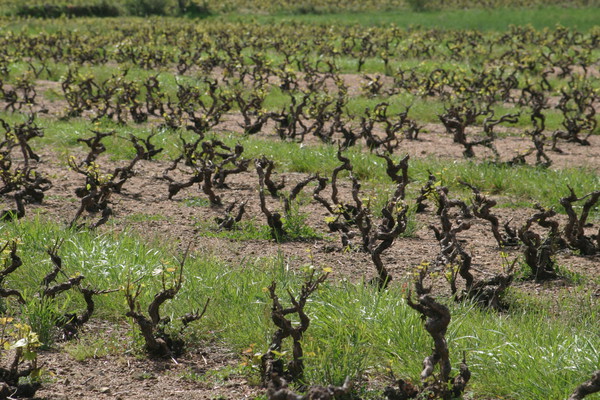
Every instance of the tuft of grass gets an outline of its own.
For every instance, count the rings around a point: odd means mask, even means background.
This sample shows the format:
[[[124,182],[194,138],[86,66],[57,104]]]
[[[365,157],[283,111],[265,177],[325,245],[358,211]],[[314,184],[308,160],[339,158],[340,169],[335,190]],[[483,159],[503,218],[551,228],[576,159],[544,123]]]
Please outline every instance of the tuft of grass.
[[[307,221],[308,215],[300,211],[300,205],[298,201],[296,201],[291,204],[290,212],[285,215],[282,220],[284,229],[287,234],[285,238],[283,238],[284,241],[319,239],[323,238],[322,234],[306,223]]]
[[[208,199],[194,196],[192,197],[186,198],[184,201],[185,206],[190,207],[210,207],[211,205],[210,201]]]
[[[63,348],[73,359],[80,362],[93,358],[101,358],[113,354],[122,354],[123,350],[123,343],[119,341],[116,336],[104,336],[98,337],[96,333],[92,332],[88,332],[76,340],[68,342],[66,342]]]
[[[192,368],[183,373],[181,377],[185,380],[198,383],[223,384],[233,377],[242,375],[245,373],[245,369],[239,365],[237,366],[225,366],[215,370],[209,370],[200,372]]]
[[[58,308],[58,301],[44,297],[32,297],[27,300],[27,303],[22,306],[21,313],[24,317],[25,321],[38,336],[39,341],[44,349],[50,349],[55,342],[57,333],[56,323],[62,318]]]

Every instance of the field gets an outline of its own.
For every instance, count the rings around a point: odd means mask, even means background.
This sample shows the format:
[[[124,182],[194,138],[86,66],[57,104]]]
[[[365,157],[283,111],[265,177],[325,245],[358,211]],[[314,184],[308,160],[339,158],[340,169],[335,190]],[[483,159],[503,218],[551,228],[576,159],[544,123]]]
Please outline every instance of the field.
[[[0,325],[1,333],[0,398],[75,399],[410,399],[600,399],[600,350],[600,134],[597,112],[600,101],[600,8],[593,2],[452,1],[421,1],[319,2],[155,1],[27,3],[1,0],[4,17],[0,17],[0,249]]]

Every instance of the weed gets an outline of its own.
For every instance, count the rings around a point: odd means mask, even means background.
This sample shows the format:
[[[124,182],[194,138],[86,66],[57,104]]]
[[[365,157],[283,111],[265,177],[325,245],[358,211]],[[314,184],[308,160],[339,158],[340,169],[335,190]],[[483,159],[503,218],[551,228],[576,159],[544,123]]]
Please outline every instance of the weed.
[[[199,197],[189,197],[184,200],[184,202],[185,206],[192,207],[210,207],[210,202],[208,199]]]
[[[64,347],[65,351],[74,359],[81,362],[91,358],[100,358],[112,354],[119,354],[123,351],[122,343],[113,335],[105,337],[98,337],[94,334],[87,334],[82,336],[77,340],[69,342]]]
[[[589,281],[589,278],[583,274],[576,271],[573,271],[565,266],[560,264],[556,264],[555,268],[558,276],[566,280],[570,283],[576,285],[580,285],[584,284]]]
[[[300,212],[300,206],[298,202],[292,202],[289,211],[282,220],[284,229],[286,233],[284,240],[301,240],[322,239],[323,235],[307,224],[308,215],[304,213]]]
[[[31,326],[32,330],[37,333],[40,342],[43,348],[48,349],[54,344],[58,333],[57,325],[60,321],[62,316],[57,307],[56,302],[49,298],[43,297],[34,297],[23,305],[21,313],[26,317],[27,323]]]

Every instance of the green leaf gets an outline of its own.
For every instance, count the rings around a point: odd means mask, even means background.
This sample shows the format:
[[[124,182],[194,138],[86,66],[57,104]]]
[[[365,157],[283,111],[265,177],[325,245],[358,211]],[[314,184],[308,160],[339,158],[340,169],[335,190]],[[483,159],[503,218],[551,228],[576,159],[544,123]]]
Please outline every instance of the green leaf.
[[[36,359],[37,357],[37,353],[33,351],[24,351],[22,356],[24,360],[28,361],[32,361]]]

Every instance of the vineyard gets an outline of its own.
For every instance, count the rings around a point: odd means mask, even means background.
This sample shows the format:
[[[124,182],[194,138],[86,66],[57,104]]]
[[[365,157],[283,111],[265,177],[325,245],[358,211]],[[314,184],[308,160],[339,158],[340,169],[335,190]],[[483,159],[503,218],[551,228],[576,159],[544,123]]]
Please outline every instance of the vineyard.
[[[599,399],[600,388],[600,133],[597,112],[600,100],[600,10],[595,2],[467,1],[374,0],[366,2],[123,1],[21,2],[2,0],[5,17],[0,17],[0,341],[0,398],[84,399],[248,399],[277,400],[342,399],[387,400],[418,399]],[[512,24],[524,15],[532,16],[532,24]],[[558,17],[565,25],[544,22]]]

